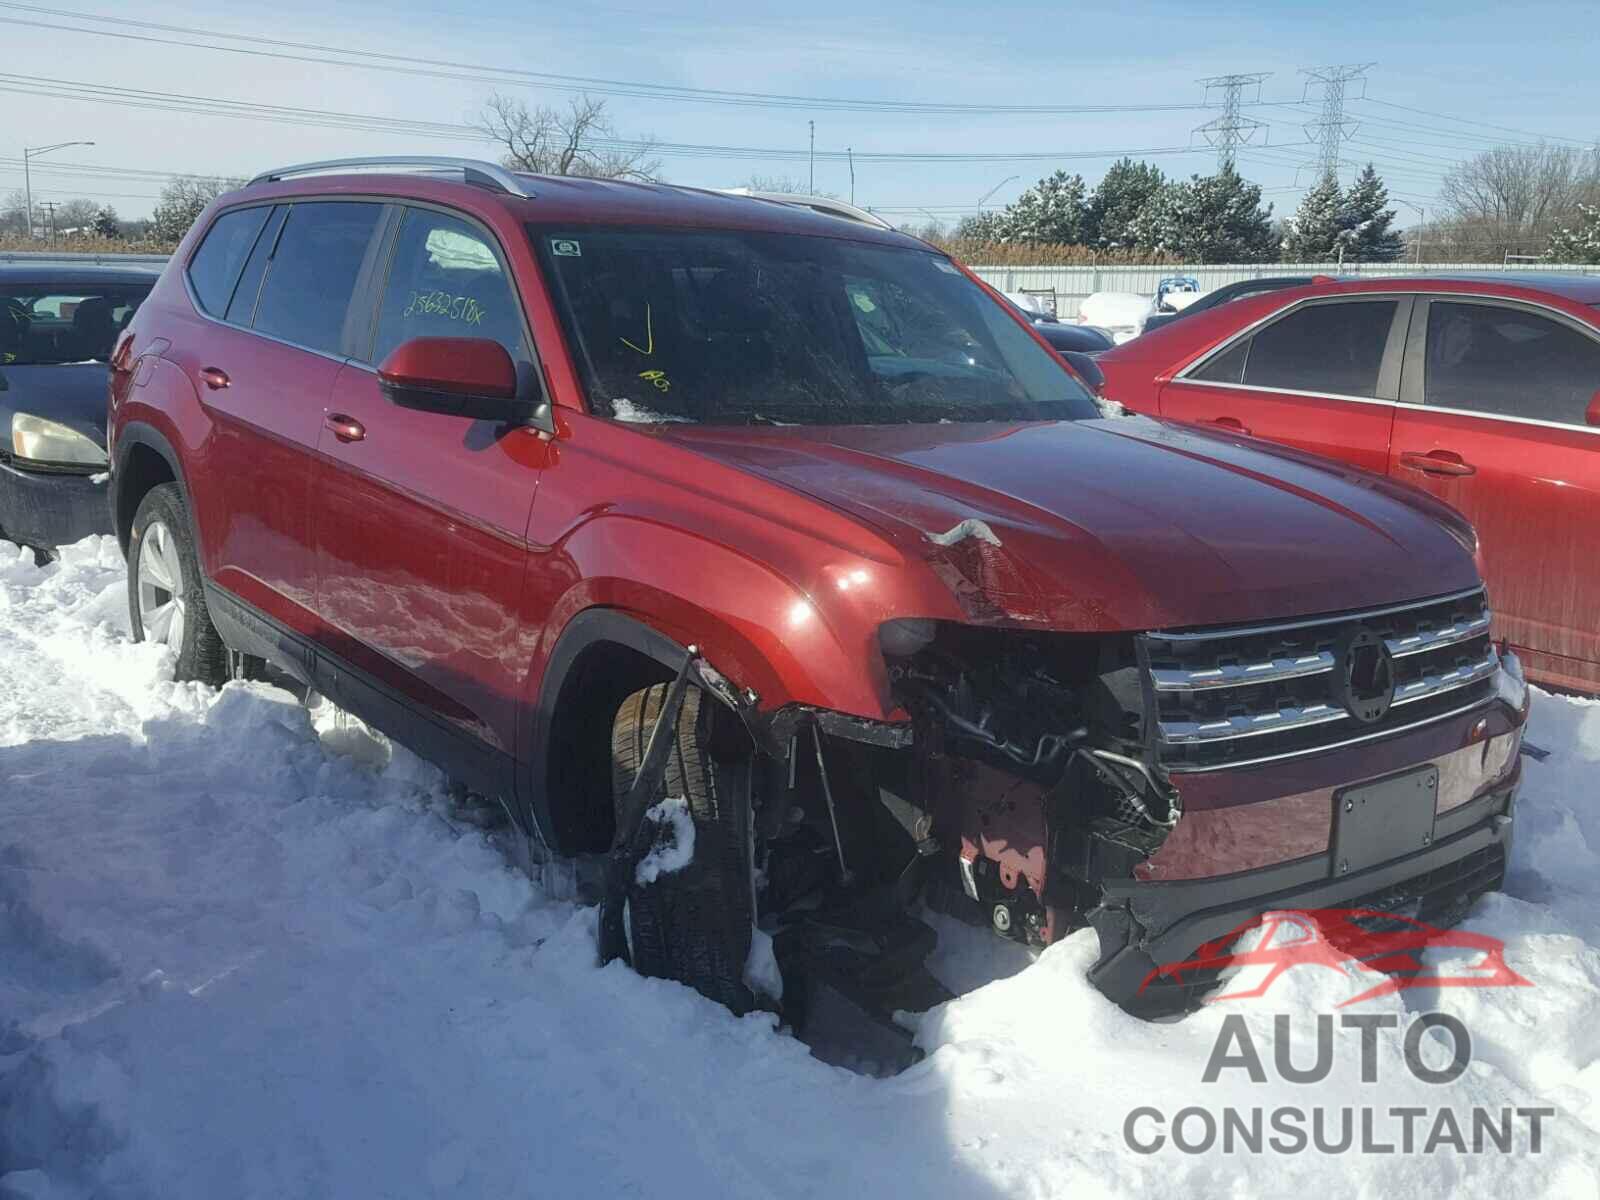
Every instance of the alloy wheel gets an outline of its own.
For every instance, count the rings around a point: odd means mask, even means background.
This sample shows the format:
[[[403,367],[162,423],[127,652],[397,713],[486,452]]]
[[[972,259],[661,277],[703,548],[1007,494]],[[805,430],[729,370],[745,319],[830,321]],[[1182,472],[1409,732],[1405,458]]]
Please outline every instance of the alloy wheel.
[[[138,578],[139,616],[144,640],[181,649],[185,625],[184,583],[181,562],[175,538],[163,521],[153,521],[146,528],[140,548],[137,574]]]

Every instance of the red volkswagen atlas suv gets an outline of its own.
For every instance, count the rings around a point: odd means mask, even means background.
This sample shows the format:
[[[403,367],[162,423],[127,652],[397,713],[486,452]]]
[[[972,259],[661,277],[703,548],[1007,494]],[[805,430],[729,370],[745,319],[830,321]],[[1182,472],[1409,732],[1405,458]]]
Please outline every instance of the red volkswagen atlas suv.
[[[1182,1005],[1204,981],[1140,989],[1151,973],[1264,910],[1379,904],[1436,922],[1502,881],[1528,700],[1515,658],[1497,651],[1467,523],[1420,492],[1339,465],[1142,417],[1109,418],[1018,312],[945,255],[845,205],[746,197],[655,184],[535,177],[459,160],[354,161],[274,170],[216,201],[195,224],[114,353],[111,403],[112,495],[136,636],[170,646],[179,676],[218,682],[264,658],[506,807],[533,867],[566,869],[599,904],[601,954],[686,983],[737,1010],[773,1006],[795,1025],[839,998],[871,1015],[935,1002],[925,904],[1039,946],[1091,927],[1101,945],[1092,980],[1125,1005]]]

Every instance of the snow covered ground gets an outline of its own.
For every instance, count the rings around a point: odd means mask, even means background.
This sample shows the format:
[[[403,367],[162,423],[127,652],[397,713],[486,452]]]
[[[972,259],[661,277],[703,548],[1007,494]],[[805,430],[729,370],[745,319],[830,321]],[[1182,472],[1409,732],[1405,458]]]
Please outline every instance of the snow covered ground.
[[[946,923],[942,966],[978,989],[920,1020],[927,1061],[892,1079],[869,1079],[821,1064],[760,1014],[739,1020],[683,988],[594,964],[594,912],[544,898],[452,803],[433,769],[263,685],[175,685],[166,653],[126,640],[122,560],[111,540],[81,542],[48,568],[0,543],[0,1197],[368,1197],[565,1195],[679,1197],[1409,1196],[1596,1197],[1600,1177],[1600,705],[1538,696],[1532,736],[1552,757],[1528,764],[1509,893],[1480,903],[1465,928],[1505,939],[1508,960],[1534,987],[1401,993],[1362,1005],[1362,1013],[1457,1015],[1474,1037],[1471,1067],[1453,1084],[1423,1084],[1405,1068],[1398,1031],[1379,1033],[1376,1083],[1362,1083],[1354,1031],[1341,1032],[1332,1077],[1318,1085],[1290,1083],[1272,1065],[1273,1014],[1297,1021],[1296,1062],[1313,1058],[1312,1021],[1355,991],[1330,973],[1297,967],[1261,1001],[1214,1006],[1176,1023],[1140,1024],[1110,1006],[1084,982],[1094,939],[1073,935],[1020,974],[1010,948]],[[1241,1107],[1446,1106],[1467,1117],[1473,1105],[1555,1108],[1536,1155],[1519,1119],[1513,1153],[1239,1153],[1133,1152],[1123,1138],[1131,1110]],[[1266,1064],[1266,1083],[1233,1069],[1211,1084],[1201,1079],[1227,1012],[1240,1012]]]

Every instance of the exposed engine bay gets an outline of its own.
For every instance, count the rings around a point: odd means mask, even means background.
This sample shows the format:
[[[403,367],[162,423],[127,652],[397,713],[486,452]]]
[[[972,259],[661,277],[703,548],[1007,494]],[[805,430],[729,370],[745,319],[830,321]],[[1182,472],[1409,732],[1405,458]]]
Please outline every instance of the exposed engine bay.
[[[925,1008],[943,998],[922,972],[922,960],[935,944],[932,930],[915,917],[919,903],[1024,944],[1043,947],[1086,923],[1101,900],[1101,881],[1131,878],[1135,867],[1159,848],[1180,816],[1176,795],[1145,756],[1146,702],[1134,639],[982,628],[929,621],[897,621],[885,626],[882,638],[891,696],[910,718],[895,740],[866,723],[851,728],[834,714],[795,714],[770,728],[779,751],[771,760],[772,776],[756,787],[756,878],[759,924],[772,933],[785,979],[825,977],[864,1011]]]

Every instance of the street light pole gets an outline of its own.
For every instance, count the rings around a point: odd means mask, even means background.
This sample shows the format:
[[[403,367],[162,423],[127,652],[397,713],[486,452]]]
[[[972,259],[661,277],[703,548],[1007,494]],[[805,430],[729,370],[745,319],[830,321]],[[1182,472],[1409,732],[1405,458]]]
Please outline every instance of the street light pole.
[[[24,148],[23,153],[25,184],[25,204],[27,212],[27,235],[30,240],[34,237],[34,212],[31,197],[31,182],[30,161],[31,157],[48,153],[56,150],[73,146],[92,146],[96,144],[92,141],[70,141],[42,147]]]
[[[980,212],[983,204],[1008,183],[1020,177],[1014,174],[1002,180],[989,190],[979,201],[977,207]]]
[[[1415,264],[1420,266],[1422,262],[1422,247],[1426,224],[1426,207],[1403,200],[1395,200],[1400,204],[1415,211],[1419,214],[1419,222],[1415,242],[1415,253],[1414,260]]]

